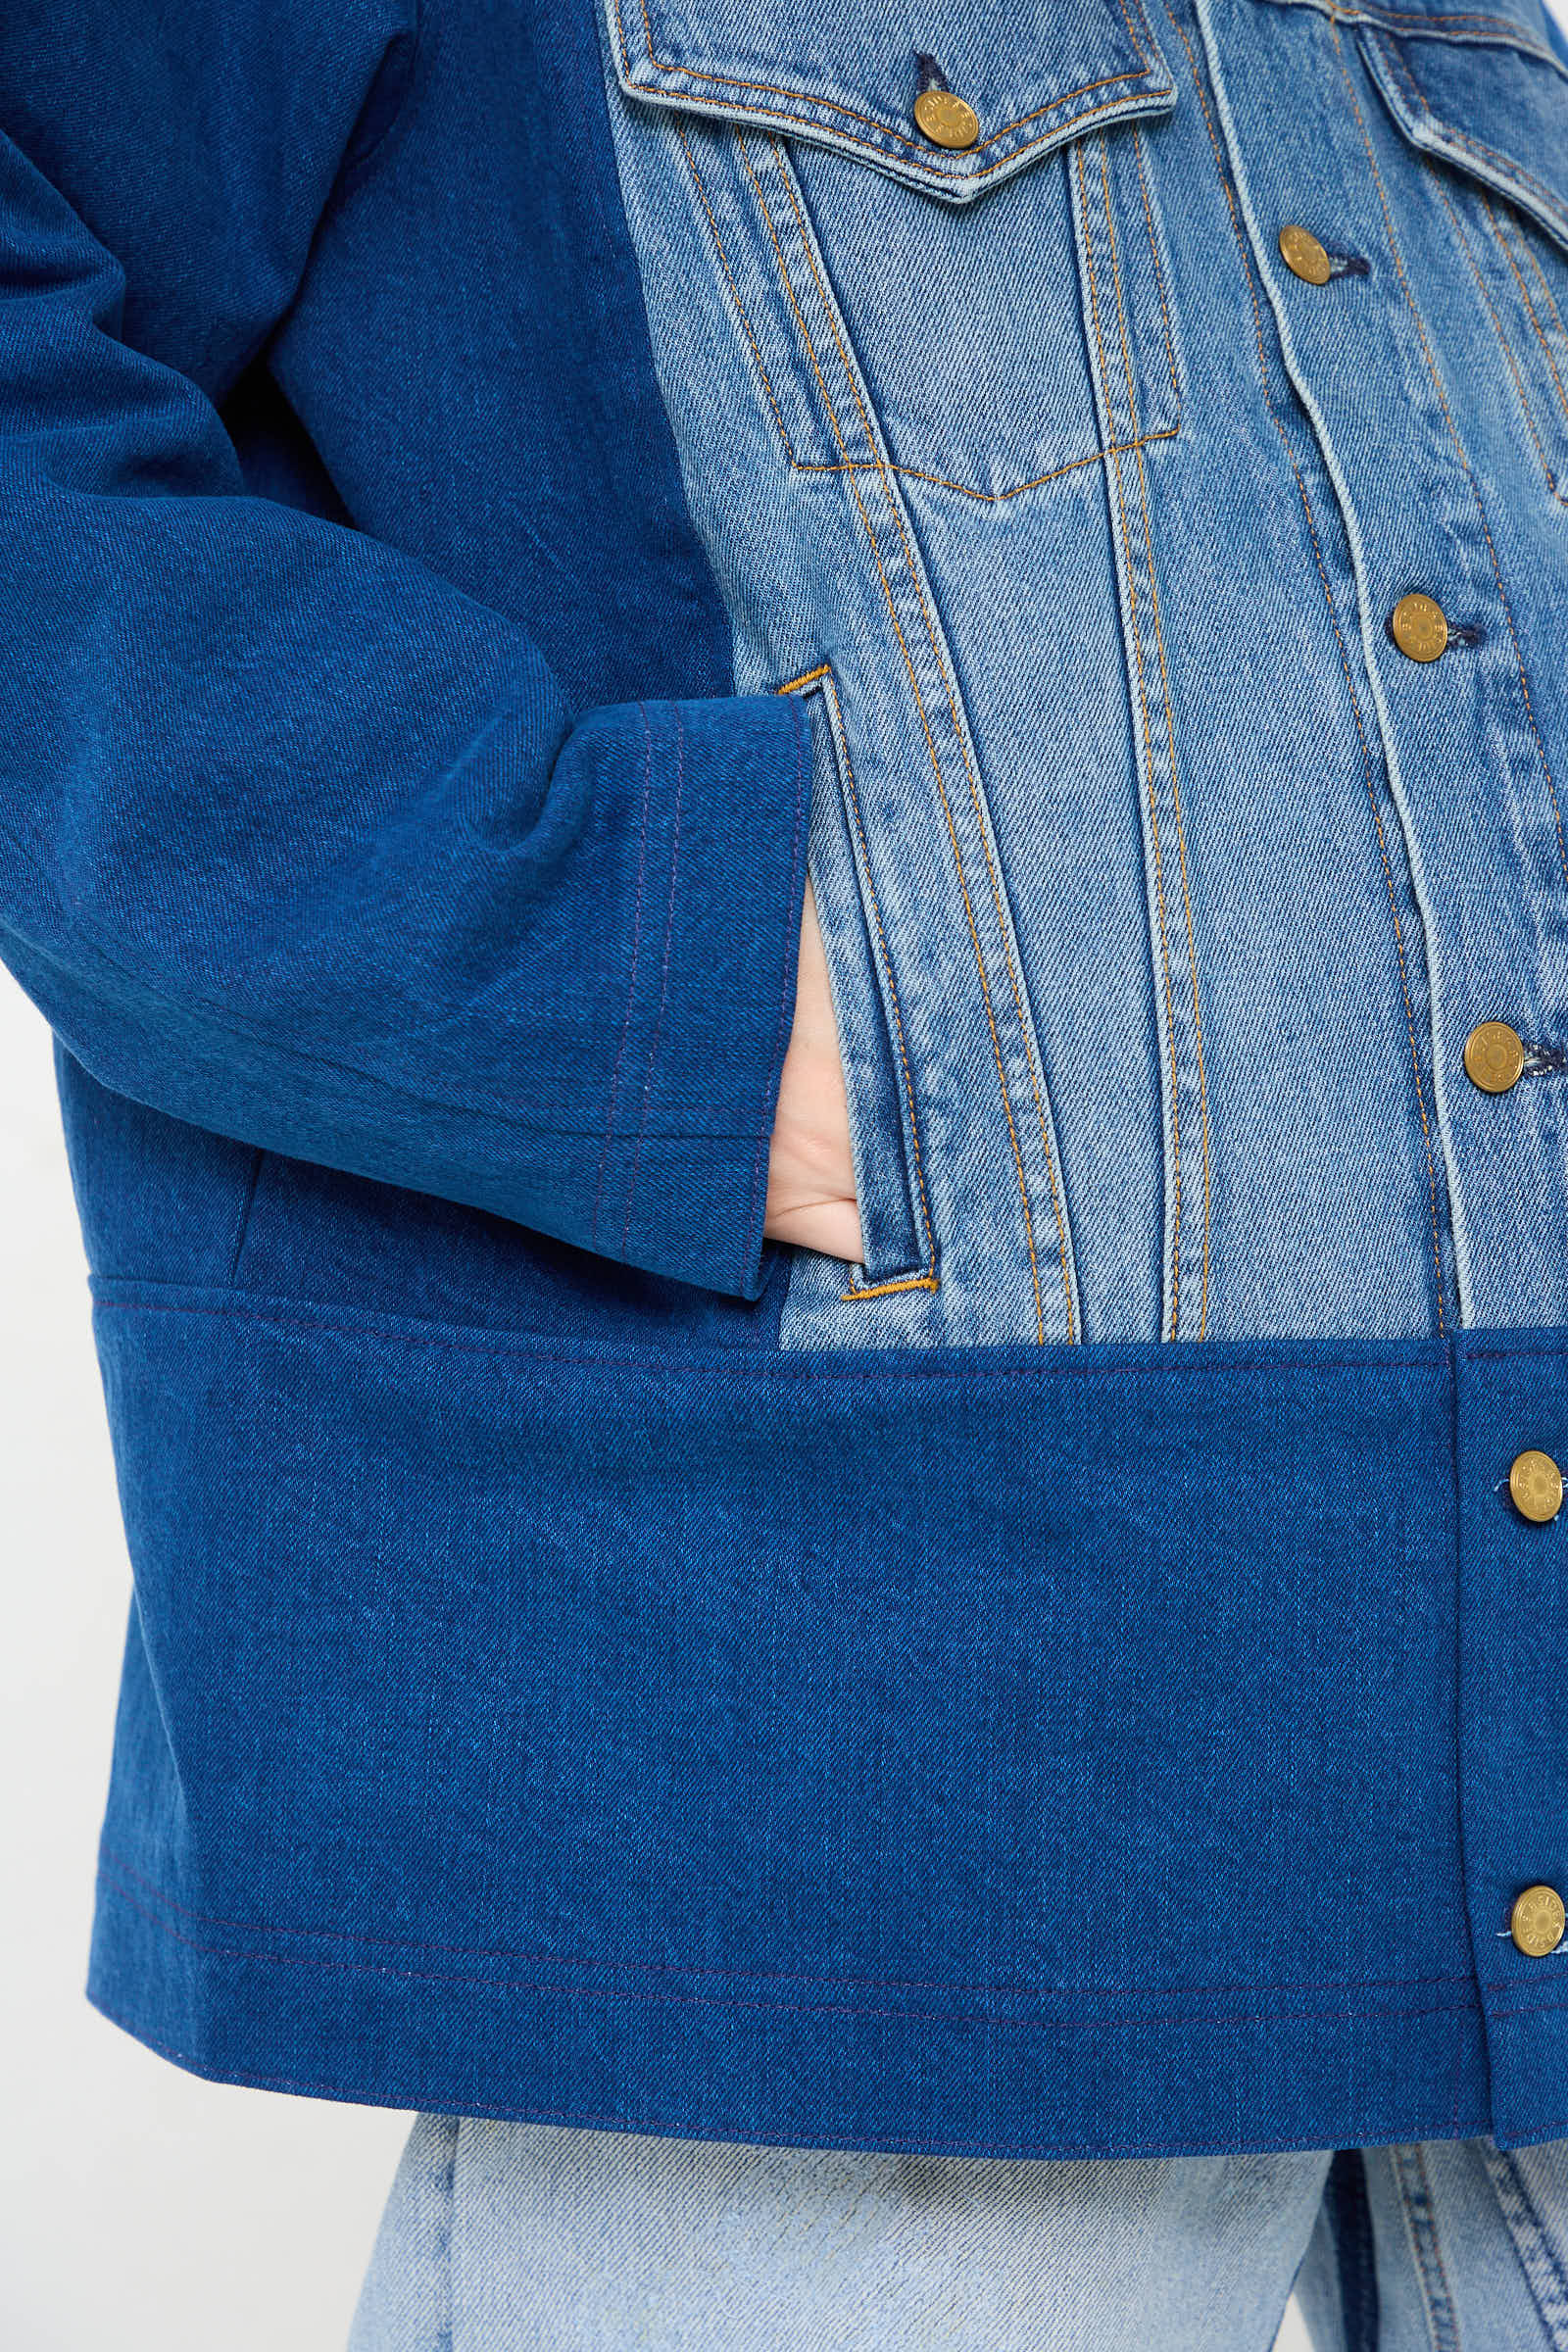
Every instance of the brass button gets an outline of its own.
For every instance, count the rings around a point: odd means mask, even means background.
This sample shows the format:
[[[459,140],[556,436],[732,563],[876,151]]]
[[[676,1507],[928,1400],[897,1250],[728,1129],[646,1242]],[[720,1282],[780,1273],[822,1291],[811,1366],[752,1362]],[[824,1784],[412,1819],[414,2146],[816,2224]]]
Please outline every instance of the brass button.
[[[1288,268],[1300,279],[1313,286],[1322,286],[1328,282],[1333,272],[1328,253],[1316,236],[1300,225],[1289,224],[1280,231],[1278,241],[1280,253]]]
[[[1464,1069],[1471,1080],[1482,1091],[1494,1095],[1509,1091],[1517,1082],[1522,1072],[1524,1055],[1522,1040],[1511,1026],[1502,1021],[1489,1020],[1477,1025],[1468,1036],[1463,1053]]]
[[[1526,1449],[1513,1459],[1509,1473],[1509,1492],[1516,1506],[1525,1518],[1537,1524],[1544,1524],[1554,1519],[1562,1505],[1564,1494],[1563,1479],[1559,1467],[1550,1455],[1538,1449]]]
[[[1514,1945],[1525,1955],[1535,1957],[1546,1956],[1556,1949],[1563,1937],[1565,1926],[1565,1907],[1561,1896],[1549,1886],[1538,1884],[1523,1890],[1516,1898],[1510,1910],[1509,1926]]]
[[[980,127],[977,115],[967,102],[956,93],[939,87],[931,87],[921,91],[915,99],[913,111],[915,122],[923,134],[934,143],[946,149],[962,150],[973,147],[978,140]]]
[[[1435,661],[1446,651],[1448,640],[1448,626],[1443,610],[1433,599],[1417,591],[1401,597],[1390,617],[1393,638],[1399,651],[1414,661],[1424,662]]]

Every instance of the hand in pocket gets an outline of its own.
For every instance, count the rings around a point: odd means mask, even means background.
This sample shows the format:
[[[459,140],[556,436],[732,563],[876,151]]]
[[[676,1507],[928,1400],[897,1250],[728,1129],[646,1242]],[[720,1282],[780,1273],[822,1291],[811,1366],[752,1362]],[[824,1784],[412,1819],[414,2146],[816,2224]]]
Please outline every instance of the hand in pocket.
[[[779,1240],[799,1244],[855,1264],[860,1262],[863,1246],[857,1199],[846,1091],[824,948],[810,880],[805,890],[794,1022],[783,1066],[771,1145],[763,1233]]]

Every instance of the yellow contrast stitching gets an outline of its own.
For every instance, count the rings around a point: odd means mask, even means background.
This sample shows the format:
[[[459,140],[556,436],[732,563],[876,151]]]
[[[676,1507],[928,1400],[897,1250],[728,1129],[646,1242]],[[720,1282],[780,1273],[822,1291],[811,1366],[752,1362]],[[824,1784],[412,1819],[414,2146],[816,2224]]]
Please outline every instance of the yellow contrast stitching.
[[[1331,30],[1343,76],[1369,160],[1396,269],[1453,446],[1472,492],[1494,570],[1495,583],[1514,650],[1526,712],[1552,806],[1563,873],[1568,882],[1568,851],[1554,780],[1535,713],[1521,649],[1500,565],[1475,476],[1455,424],[1428,338],[1422,317],[1407,278],[1395,230],[1387,192],[1345,57],[1338,24],[1331,14]]]
[[[1135,123],[1132,128],[1132,146],[1139,180],[1148,236],[1163,323],[1163,330],[1173,397],[1179,425],[1182,404],[1175,358],[1170,315],[1144,163],[1142,137]],[[1128,447],[1141,447],[1143,440],[1169,437],[1169,433],[1137,437]]]
[[[1045,1328],[1030,1206],[981,948],[957,838],[930,725],[872,525],[852,470],[848,482],[865,530],[921,722],[953,849],[990,1030],[1002,1095],[1022,1198],[1036,1309],[1038,1338],[1044,1342]],[[799,305],[777,232],[743,136],[736,136],[772,239],[785,289],[816,375],[835,438],[847,458],[849,452],[809,331]]]
[[[1563,210],[1558,193],[1501,151],[1465,132],[1438,116],[1414,75],[1414,72],[1402,52],[1396,52],[1395,64],[1420,110],[1438,124],[1440,134],[1489,162],[1505,176],[1511,176],[1537,191],[1557,215]],[[1340,46],[1338,23],[1346,13],[1331,4],[1326,8],[1338,50]],[[1557,61],[1551,52],[1533,50],[1554,65]],[[1342,72],[1346,72],[1342,52],[1340,58]]]
[[[1511,246],[1488,197],[1483,194],[1481,201],[1497,242],[1507,261],[1520,290],[1532,327],[1542,348],[1564,418],[1568,421],[1568,398],[1552,351],[1537,315],[1532,297]],[[1549,300],[1549,291],[1539,264],[1526,245],[1525,250]]]
[[[874,883],[856,780],[846,742],[841,750],[848,795],[862,855],[879,951],[888,984],[910,1125],[915,1170],[925,1241],[926,1276],[842,1295],[863,1297],[902,1287],[939,1287],[934,1276],[935,1252],[912,1083],[895,976]],[[777,690],[782,693],[794,692],[824,678],[842,728],[842,713],[830,663],[823,663]],[[835,742],[835,757],[841,748]]]
[[[890,461],[890,470],[903,477],[921,480],[984,503],[997,504],[1054,480],[1070,472],[1099,463],[1108,456],[1132,451],[1152,443],[1179,437],[1178,425],[1149,433],[1119,444],[1112,443],[1024,482],[996,492],[981,491],[919,468]],[[875,470],[874,461],[859,462],[858,470]],[[840,471],[845,467],[835,466],[818,468],[823,470]]]
[[[1386,835],[1378,804],[1369,746],[1345,641],[1335,607],[1308,491],[1269,389],[1267,353],[1259,302],[1245,231],[1225,169],[1223,154],[1190,40],[1165,0],[1166,13],[1185,49],[1242,260],[1252,310],[1259,360],[1262,396],[1283,447],[1302,503],[1320,581],[1339,651],[1362,756],[1364,779],[1378,841],[1391,911],[1428,1174],[1439,1335],[1446,1329],[1437,1183],[1433,1140],[1426,1107],[1402,931]]]
[[[1534,272],[1559,334],[1564,333],[1564,323],[1554,296],[1542,269],[1541,264],[1526,237],[1523,242],[1523,251]]]
[[[936,667],[941,678],[979,831],[1006,967],[1020,1026],[1020,1035],[1034,1098],[1057,1231],[1068,1341],[1075,1338],[1065,1229],[1053,1153],[1032,1054],[1029,1051],[1022,998],[1008,946],[998,879],[990,851],[976,779],[963,741],[953,686],[937,646],[933,621],[919,583],[915,562],[881,463],[877,460],[884,495],[901,543]],[[783,175],[786,194],[795,214],[811,273],[841,358],[868,446],[876,457],[875,439],[857,386],[854,367],[840,334],[833,307],[816,268],[807,227],[788,173]],[[1018,1178],[1028,1207],[1023,1166],[1013,1132]]]
[[[1481,270],[1472,252],[1456,211],[1441,181],[1433,174],[1434,185],[1451,223],[1456,241],[1463,252],[1492,323],[1499,349],[1510,373],[1523,416],[1550,491],[1557,496],[1556,482],[1537,426],[1520,368]],[[1500,246],[1502,241],[1494,220],[1493,226]]]
[[[657,71],[740,89],[760,91],[772,96],[798,100],[803,105],[820,107],[859,122],[911,151],[911,160],[936,178],[952,177],[924,159],[919,142],[878,119],[819,94],[671,64],[659,59],[655,51],[647,0],[641,1],[649,62]],[[1152,68],[1135,33],[1125,0],[1117,2],[1139,69],[1092,82],[1056,96],[1039,108],[991,134],[977,145],[980,153],[1045,114],[1052,113],[1096,90],[1149,77]],[[619,1],[614,0],[614,13],[623,68],[629,79],[632,70]],[[759,107],[749,111],[812,126],[814,119]],[[1029,141],[1013,152],[1022,152],[1037,141]],[[982,168],[982,172],[998,168],[995,164]]]
[[[860,1289],[848,1289],[839,1294],[841,1300],[859,1300],[915,1290],[937,1291],[940,1287],[938,1278],[922,1274]]]
[[[1137,609],[1137,594],[1127,526],[1124,488],[1119,459],[1114,465],[1120,536],[1127,574],[1131,623],[1130,632],[1137,677],[1148,776],[1148,790],[1161,953],[1161,968],[1170,1067],[1173,1162],[1174,1236],[1173,1243],[1171,1338],[1175,1337],[1179,1307],[1179,1273],[1181,1221],[1180,1122],[1175,1031],[1163,876],[1163,859],[1154,783],[1152,739]],[[1080,195],[1085,220],[1085,252],[1088,263],[1092,318],[1102,382],[1110,383],[1100,311],[1082,144],[1075,150]]]
[[[1152,609],[1160,671],[1170,763],[1173,809],[1185,910],[1200,1109],[1200,1136],[1203,1171],[1203,1226],[1199,1338],[1206,1329],[1210,1250],[1211,1182],[1205,1072],[1203,1058],[1194,921],[1181,804],[1170,687],[1150,525],[1147,478],[1141,450],[1138,456],[1141,502]],[[1130,415],[1135,438],[1138,424],[1123,294],[1111,208],[1107,162],[1102,141],[1101,159],[1104,210],[1116,296]],[[1173,1268],[1173,1333],[1175,1337],[1176,1287]]]
[[[713,210],[685,130],[675,126],[742,328],[755,359],[790,467],[801,472],[839,473],[877,470],[876,460],[806,461],[795,450],[761,354],[760,343],[747,312]],[[1179,423],[1126,442],[1102,447],[1023,482],[996,491],[981,490],[923,469],[890,461],[891,471],[906,478],[920,480],[981,503],[995,505],[1044,485],[1121,451],[1179,436],[1180,397],[1167,318],[1166,337]],[[1161,307],[1166,297],[1160,280]],[[1152,248],[1153,237],[1152,218],[1150,228]],[[1155,253],[1156,280],[1159,261]]]
[[[1325,0],[1306,0],[1325,14],[1348,22],[1365,23],[1380,28],[1409,25],[1413,32],[1405,37],[1419,37],[1421,29],[1435,25],[1465,27],[1479,33],[1494,33],[1506,45],[1517,47],[1550,64],[1558,64],[1553,50],[1533,40],[1514,21],[1482,14],[1448,14],[1396,11],[1374,6],[1340,8],[1325,4]]]
[[[800,465],[788,432],[754,330],[739,291],[713,212],[684,126],[677,122],[675,129],[708,221],[741,324],[751,348],[789,461],[793,465]]]

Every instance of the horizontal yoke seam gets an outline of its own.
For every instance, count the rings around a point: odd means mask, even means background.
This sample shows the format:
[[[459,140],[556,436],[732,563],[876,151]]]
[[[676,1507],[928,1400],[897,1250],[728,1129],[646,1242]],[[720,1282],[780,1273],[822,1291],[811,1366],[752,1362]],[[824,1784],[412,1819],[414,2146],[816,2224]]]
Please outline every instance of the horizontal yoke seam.
[[[721,1364],[693,1355],[657,1357],[621,1356],[533,1347],[526,1342],[466,1339],[394,1331],[368,1319],[365,1324],[343,1325],[317,1318],[271,1313],[230,1305],[95,1297],[96,1311],[204,1316],[354,1339],[368,1337],[445,1351],[519,1357],[531,1361],[588,1365],[609,1371],[639,1370],[666,1374],[700,1370],[728,1378],[772,1377],[872,1381],[889,1379],[885,1370],[848,1366],[786,1363],[773,1353],[750,1352],[744,1365]],[[1196,1376],[1214,1381],[1232,1373],[1300,1369],[1310,1372],[1373,1369],[1396,1379],[1402,1370],[1383,1356],[1246,1358],[1215,1364],[1211,1348],[1202,1364],[1165,1360],[1150,1365],[1091,1365],[942,1366],[911,1362],[895,1376],[900,1383],[915,1379],[961,1381],[966,1387],[997,1379],[1130,1380]],[[1429,1371],[1442,1375],[1444,1367],[1435,1361]],[[1564,1359],[1568,1361],[1568,1338],[1565,1334]],[[985,1350],[968,1349],[971,1358]]]
[[[1441,15],[1395,10],[1376,5],[1361,5],[1355,0],[1286,0],[1286,4],[1306,5],[1340,23],[1363,24],[1378,30],[1392,29],[1397,38],[1418,39],[1425,33],[1439,39],[1446,36],[1440,28],[1448,27],[1459,40],[1471,36],[1478,41],[1494,41],[1497,45],[1512,46],[1560,72],[1564,71],[1554,51],[1536,40],[1512,20],[1481,13]]]
[[[936,2008],[884,2007],[839,2002],[748,2001],[711,1993],[667,1993],[636,1988],[591,1986],[550,1979],[513,1978],[393,1968],[384,1963],[289,1955],[264,1949],[205,1943],[155,1915],[121,1886],[118,1899],[172,1940],[209,1958],[317,1971],[325,1975],[362,1974],[410,1983],[473,1985],[479,1989],[559,1993],[574,1999],[742,2011],[772,2015],[835,2016],[1001,2028],[1050,2028],[1066,2024],[1220,2025],[1299,2022],[1353,2014],[1344,2004],[1364,1989],[1353,1983],[1343,1987],[1344,1998],[1330,2007],[1295,2011],[1181,2012],[1164,2007],[1105,2013],[1097,2009],[1017,2017]],[[1472,2001],[1435,2003],[1412,2009],[1374,2006],[1353,2012],[1356,2016],[1402,2020],[1472,2012],[1476,2004]]]
[[[998,504],[1054,480],[1070,472],[1099,464],[1105,459],[1137,451],[1152,443],[1179,437],[1179,426],[1154,430],[1104,446],[1020,483],[993,491],[975,488],[923,469],[890,460],[888,469],[898,475],[925,482],[982,503]],[[790,463],[798,471],[833,473],[881,470],[875,460],[814,461],[799,459],[790,448]]]
[[[177,1901],[104,1841],[101,1852],[114,1861],[104,1874],[112,1879],[134,1881],[157,1904],[199,1926],[274,1938],[292,1936],[363,1945],[374,1949],[440,1954],[448,1958],[599,1968],[623,1973],[723,1978],[754,1984],[790,1983],[881,1989],[1011,1995],[1040,1998],[1059,1992],[1097,1997],[1149,1990],[1146,1984],[1063,1985],[1048,1988],[1018,1984],[972,1984],[952,1980],[884,1979],[814,1975],[805,1971],[745,1970],[672,1961],[594,1960],[581,1956],[438,1943],[413,1938],[390,1938],[322,1928],[284,1928],[201,1912]],[[1182,1993],[1286,1991],[1304,1992],[1405,1988],[1476,1984],[1472,1971],[1345,1982],[1306,1980],[1189,1983],[1179,1988]]]

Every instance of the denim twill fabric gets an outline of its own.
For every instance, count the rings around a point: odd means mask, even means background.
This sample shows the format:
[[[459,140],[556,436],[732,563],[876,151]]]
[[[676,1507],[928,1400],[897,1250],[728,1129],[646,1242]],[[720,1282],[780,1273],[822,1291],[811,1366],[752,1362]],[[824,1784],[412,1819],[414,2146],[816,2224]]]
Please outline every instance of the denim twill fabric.
[[[1506,1932],[1521,1887],[1568,1882],[1565,1536],[1514,1511],[1506,1474],[1522,1446],[1568,1455],[1568,74],[1537,0],[1467,14],[1274,0],[791,0],[121,4],[76,0],[0,24],[0,945],[53,1027],[135,1585],[89,1983],[105,2013],[198,2072],[333,2096],[690,2137],[1011,2156],[1285,2149],[1568,2131],[1568,1949],[1529,1959]],[[808,863],[822,911],[852,1103],[864,1264],[762,1242],[761,1200]],[[935,148],[911,125],[919,52],[977,111],[972,150]],[[1464,1038],[1494,1016],[1524,1038],[1524,1075],[1495,1098],[1463,1075]],[[1386,629],[1412,589],[1446,609],[1448,650],[1418,665]],[[1310,287],[1277,254],[1289,220],[1323,238],[1334,272]]]
[[[786,2342],[804,2352],[1080,2352],[1089,2344],[1159,2345],[1161,2352],[1269,2352],[1293,2284],[1315,2352],[1564,2352],[1568,2345],[1568,2141],[1502,2153],[1487,2138],[1369,2148],[1111,2161],[1011,2159],[774,2148],[421,2115],[403,2154],[351,2332],[349,2352],[766,2352]]]

